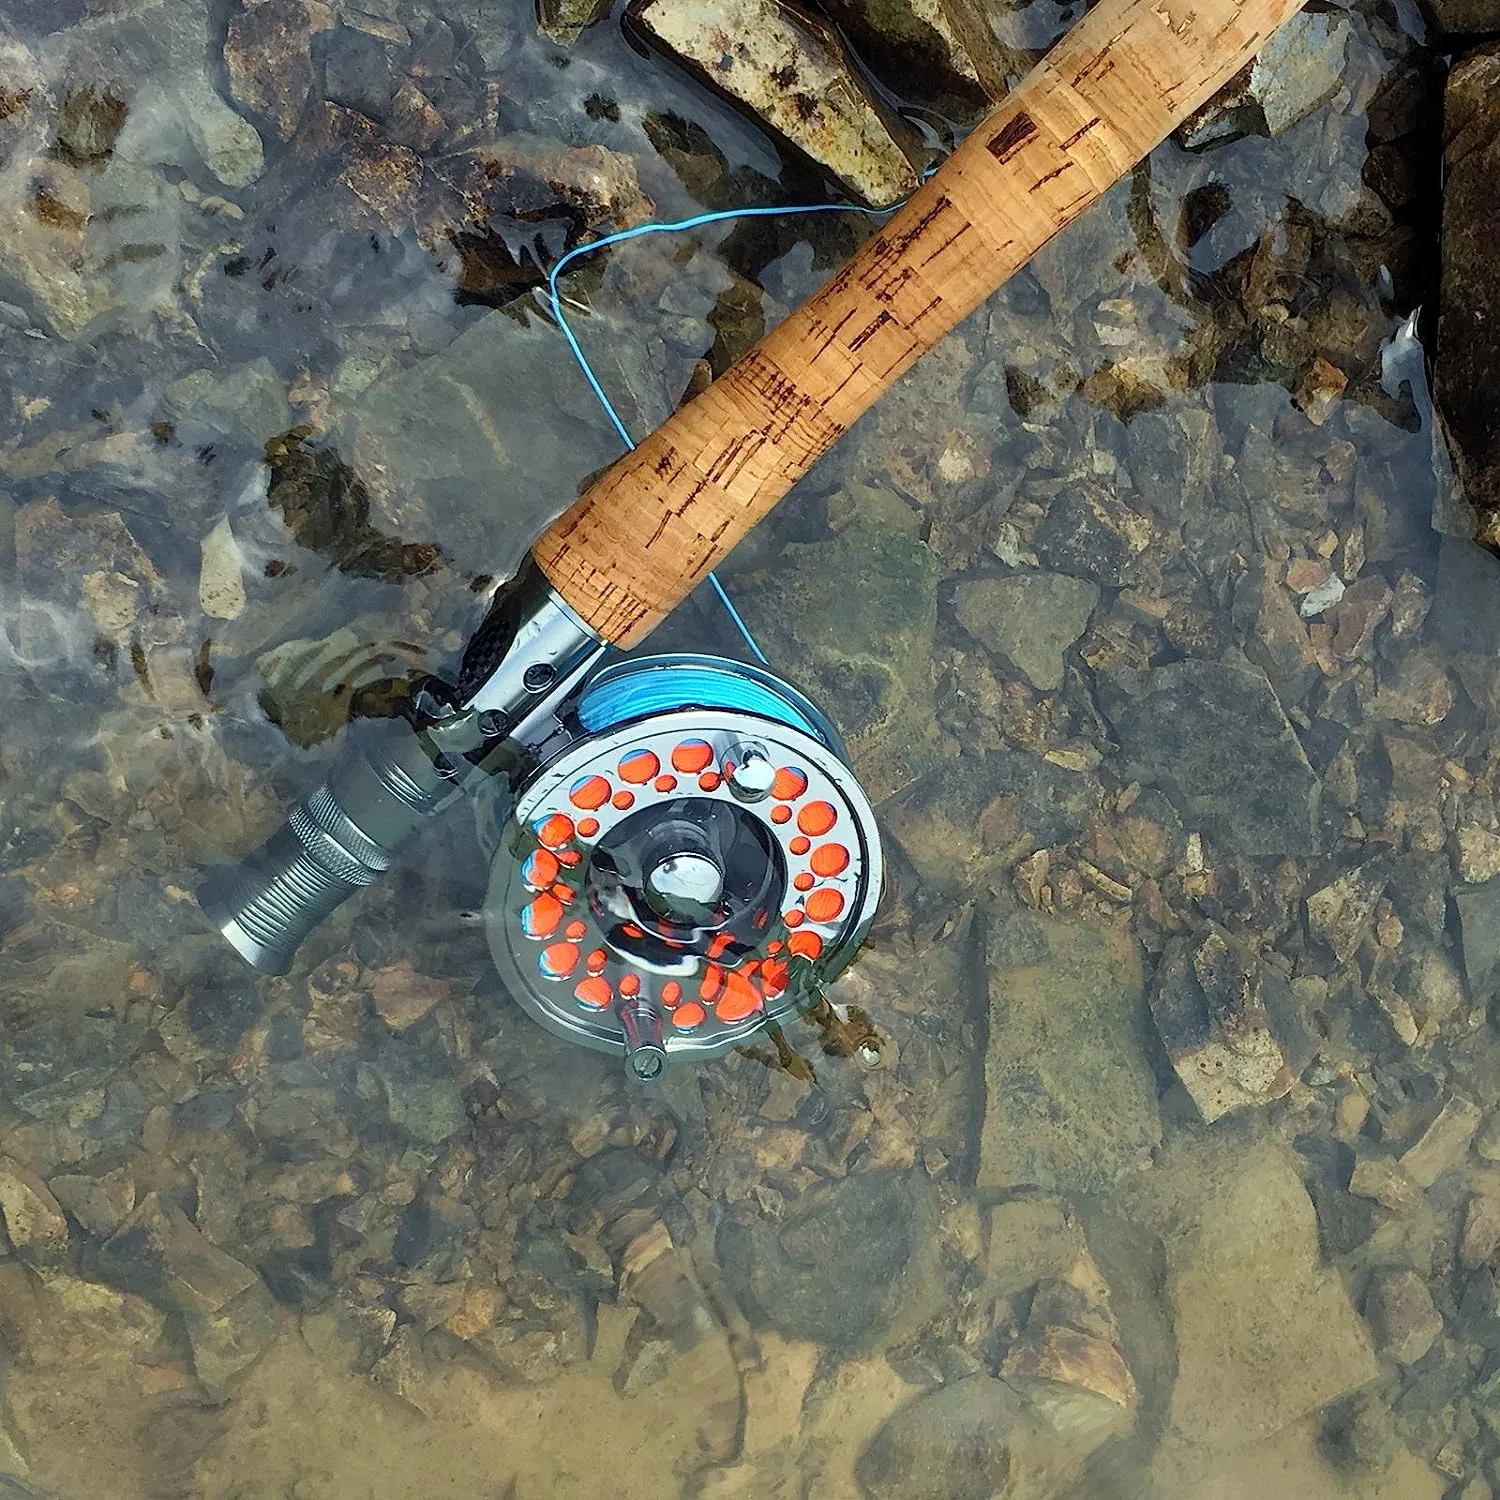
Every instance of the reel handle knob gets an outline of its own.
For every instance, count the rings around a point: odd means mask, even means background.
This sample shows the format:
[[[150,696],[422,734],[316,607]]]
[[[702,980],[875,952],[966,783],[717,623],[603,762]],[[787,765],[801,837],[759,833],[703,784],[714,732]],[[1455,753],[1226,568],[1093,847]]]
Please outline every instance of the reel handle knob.
[[[642,996],[620,1000],[616,1008],[624,1039],[626,1069],[635,1079],[643,1083],[650,1082],[661,1076],[667,1063],[662,1013],[654,1002]]]
[[[211,871],[197,890],[199,906],[245,961],[266,974],[281,975],[290,969],[301,940],[351,895],[381,877],[398,851],[426,819],[457,794],[452,780],[432,762],[413,729],[402,720],[386,720],[352,740],[326,780],[292,809],[285,822],[267,842],[237,863]]]

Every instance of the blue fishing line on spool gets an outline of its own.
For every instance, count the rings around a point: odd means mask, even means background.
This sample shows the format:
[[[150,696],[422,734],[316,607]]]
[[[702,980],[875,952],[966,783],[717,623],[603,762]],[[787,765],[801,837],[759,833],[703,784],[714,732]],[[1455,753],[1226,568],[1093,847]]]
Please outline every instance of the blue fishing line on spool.
[[[653,715],[674,712],[688,705],[757,715],[801,731],[821,743],[826,737],[823,730],[784,697],[758,681],[726,670],[686,665],[605,678],[585,691],[576,709],[580,723],[591,734],[602,733],[620,723]]]
[[[791,216],[831,212],[856,212],[877,218],[893,212],[903,206],[905,199],[881,210],[852,204],[829,204],[747,207],[739,209],[707,212],[677,221],[653,222],[618,231],[572,249],[557,260],[548,273],[547,284],[551,312],[575,360],[618,435],[629,450],[637,446],[599,380],[564,313],[558,286],[559,275],[574,261],[608,247],[653,234],[681,232],[716,223],[756,217]],[[707,576],[717,595],[746,644],[762,665],[771,665],[714,571]],[[922,173],[923,182],[937,170],[933,165]]]

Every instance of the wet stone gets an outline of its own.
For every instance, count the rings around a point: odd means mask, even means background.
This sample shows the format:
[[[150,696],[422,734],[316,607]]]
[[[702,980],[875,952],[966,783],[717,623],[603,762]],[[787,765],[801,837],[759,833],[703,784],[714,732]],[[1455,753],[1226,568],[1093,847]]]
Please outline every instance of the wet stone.
[[[1489,1114],[1476,1132],[1473,1142],[1474,1150],[1484,1160],[1490,1162],[1500,1162],[1500,1110]]]
[[[56,1199],[41,1179],[11,1157],[0,1158],[0,1214],[8,1241],[17,1255],[31,1263],[48,1263],[60,1260],[67,1252],[69,1241],[67,1222]]]
[[[656,40],[757,115],[872,205],[887,205],[908,194],[918,185],[915,171],[891,133],[886,116],[848,60],[832,27],[769,0],[722,0],[710,13],[688,0],[646,0],[635,13],[640,24]]]
[[[1218,456],[1218,432],[1211,413],[1200,407],[1187,406],[1177,410],[1144,412],[1133,418],[1126,428],[1127,463],[1138,492],[1156,516],[1169,525],[1194,512],[1208,494]]]
[[[1327,1412],[1319,1445],[1338,1468],[1357,1474],[1384,1473],[1402,1450],[1402,1443],[1389,1405],[1375,1393],[1357,1393],[1333,1405]]]
[[[194,1372],[210,1401],[224,1401],[289,1321],[288,1315],[262,1283],[258,1281],[214,1311],[189,1314],[184,1320],[192,1355]]]
[[[1366,1313],[1380,1353],[1403,1365],[1413,1365],[1428,1352],[1443,1330],[1443,1319],[1436,1309],[1425,1283],[1412,1270],[1378,1272],[1367,1299]]]
[[[1387,885],[1388,877],[1384,863],[1374,861],[1347,872],[1307,897],[1307,918],[1309,933],[1332,951],[1337,963],[1348,962],[1368,932],[1376,906]]]
[[[48,1185],[60,1205],[79,1222],[87,1233],[103,1238],[111,1235],[135,1205],[135,1184],[127,1168],[119,1168],[100,1177],[71,1174],[53,1176]]]
[[[1444,416],[1465,496],[1480,516],[1479,537],[1493,542],[1500,510],[1500,432],[1496,432],[1490,396],[1500,381],[1500,346],[1493,332],[1500,320],[1500,279],[1492,252],[1493,186],[1500,163],[1500,44],[1476,48],[1456,62],[1448,78],[1444,119],[1445,153],[1442,241],[1443,256],[1441,310],[1435,393]],[[1452,607],[1463,608],[1472,602],[1466,597]]]
[[[1301,12],[1281,27],[1259,53],[1251,70],[1250,91],[1260,105],[1270,134],[1276,136],[1313,112],[1333,96],[1342,83],[1347,48],[1353,29],[1347,17],[1329,12]]]
[[[1483,1192],[1473,1195],[1466,1209],[1460,1247],[1460,1260],[1466,1269],[1473,1270],[1489,1262],[1500,1248],[1500,1196]]]
[[[973,124],[1007,89],[1007,76],[1015,61],[998,42],[983,6],[972,0],[831,0],[827,7],[834,20],[847,30],[862,58],[868,59],[883,79],[900,83],[902,98],[918,101],[951,117]]]
[[[564,45],[570,45],[578,39],[584,29],[602,18],[608,9],[607,0],[540,0],[538,11],[538,25],[543,34]]]
[[[1449,1099],[1423,1132],[1401,1157],[1401,1167],[1410,1180],[1423,1190],[1430,1187],[1465,1155],[1482,1117],[1481,1111],[1468,1100],[1456,1096]]]
[[[1065,923],[1038,917],[1032,919],[1046,943],[1042,954],[1030,948],[1006,960],[997,954],[989,964],[989,1047],[985,1069],[986,1103],[980,1142],[978,1185],[982,1190],[1036,1187],[1052,1191],[1102,1192],[1124,1173],[1144,1167],[1161,1138],[1154,1077],[1147,1061],[1149,1019],[1144,1002],[1144,978],[1135,942],[1127,931]]]
[[[1354,1195],[1373,1200],[1394,1211],[1405,1211],[1415,1206],[1421,1199],[1421,1192],[1392,1158],[1372,1156],[1361,1158],[1356,1164],[1350,1178],[1349,1189]]]
[[[1189,821],[1228,853],[1244,855],[1305,854],[1316,852],[1320,785],[1263,671],[1226,662],[1184,661],[1141,672],[1106,673],[1100,681],[1100,705],[1116,733],[1132,777],[1158,785],[1173,797]]]
[[[857,519],[827,541],[788,546],[774,567],[737,579],[735,601],[767,651],[800,681],[840,726],[867,793],[878,803],[935,768],[950,750],[935,720],[933,654],[937,630],[938,559],[922,541],[903,532]],[[812,578],[844,580],[839,590],[807,587]]]
[[[921,1171],[882,1171],[859,1173],[806,1190],[789,1207],[787,1218],[778,1223],[744,1212],[725,1220],[718,1237],[719,1256],[730,1283],[767,1322],[790,1338],[811,1338],[841,1350],[858,1350],[898,1342],[926,1321],[941,1306],[945,1291],[936,1264],[937,1199],[932,1184]]]
[[[1454,36],[1495,34],[1500,31],[1500,0],[1429,0],[1429,8],[1442,31]]]
[[[1179,1367],[1170,1402],[1169,1448],[1189,1454],[1224,1452],[1281,1431],[1342,1395],[1371,1381],[1379,1371],[1363,1326],[1336,1271],[1324,1264],[1315,1212],[1292,1153],[1280,1145],[1226,1140],[1185,1144],[1141,1185],[1158,1196],[1159,1207],[1143,1209],[1152,1223],[1163,1223],[1168,1295],[1174,1315]]]
[[[1470,889],[1455,891],[1453,897],[1459,916],[1464,966],[1476,1000],[1488,1000],[1495,992],[1500,975],[1500,877]]]
[[[1027,1196],[1008,1200],[990,1210],[985,1264],[987,1293],[1002,1298],[1050,1279],[1062,1277],[1076,1265],[1086,1249],[1081,1227],[1061,1199]]]
[[[231,96],[240,105],[269,120],[282,140],[291,139],[315,80],[311,44],[313,35],[334,27],[333,7],[318,0],[249,0],[230,18],[224,52]]]
[[[1004,1360],[1000,1373],[1055,1430],[1076,1434],[1122,1428],[1137,1402],[1137,1386],[1120,1348],[1120,1332],[1111,1308],[1109,1291],[1091,1255],[1085,1250],[1063,1275],[1043,1281],[1034,1290],[1025,1329]]]
[[[1007,578],[982,580],[961,584],[955,594],[955,609],[960,624],[986,648],[1010,661],[1034,686],[1043,691],[1055,691],[1063,682],[1064,653],[1082,634],[1099,599],[1099,588],[1093,583],[1055,573],[1023,573]]]
[[[1069,485],[1051,501],[1034,541],[1037,554],[1054,570],[1120,588],[1131,581],[1132,563],[1153,542],[1154,528],[1149,520],[1124,504],[1105,488],[1085,483]]]
[[[986,1375],[975,1375],[910,1400],[888,1418],[857,1462],[856,1477],[865,1500],[985,1500],[1003,1490],[1012,1468],[1010,1442],[1013,1430],[1024,1423],[1024,1406],[1006,1383]]]
[[[1347,588],[1329,614],[1335,626],[1332,649],[1340,658],[1351,659],[1367,654],[1371,648],[1376,630],[1388,614],[1391,598],[1391,591],[1383,578],[1376,574],[1358,580]]]
[[[253,1271],[214,1245],[175,1205],[150,1192],[99,1251],[100,1268],[111,1284],[146,1298],[164,1309],[199,1316],[213,1313],[251,1286],[257,1279]]]
[[[382,1051],[378,1068],[370,1068],[365,1075],[372,1092],[383,1097],[391,1124],[422,1144],[435,1146],[466,1127],[468,1120],[461,1091],[452,1073],[440,1058],[427,1058],[412,1049],[394,1043]]]
[[[371,997],[378,1015],[395,1031],[404,1031],[428,1014],[434,1006],[449,994],[449,986],[446,981],[417,973],[410,961],[404,961],[376,971],[369,979]]]
[[[1151,1015],[1173,1066],[1203,1119],[1209,1124],[1235,1109],[1268,1103],[1289,1093],[1294,1079],[1267,1019],[1259,963],[1245,954],[1224,930],[1214,927],[1199,939],[1174,939],[1167,945],[1154,975],[1150,995]]]
[[[1500,875],[1500,834],[1474,824],[1461,824],[1453,836],[1452,849],[1455,871],[1459,880],[1467,884],[1480,884]]]

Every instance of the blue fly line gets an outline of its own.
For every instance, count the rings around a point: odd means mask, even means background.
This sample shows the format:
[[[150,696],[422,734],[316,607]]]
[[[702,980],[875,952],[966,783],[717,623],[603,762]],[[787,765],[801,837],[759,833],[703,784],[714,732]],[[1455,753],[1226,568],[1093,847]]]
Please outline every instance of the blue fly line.
[[[837,203],[779,206],[756,206],[702,213],[682,220],[650,222],[606,235],[570,250],[560,257],[548,271],[547,286],[551,312],[574,358],[614,428],[627,448],[633,450],[637,445],[600,382],[565,315],[558,285],[560,274],[575,261],[609,247],[654,234],[682,232],[713,224],[749,218],[795,216],[831,212],[853,212],[880,218],[899,209],[907,201],[903,199],[883,209]],[[768,659],[715,574],[711,571],[707,578],[741,636],[760,663],[769,667]],[[921,175],[924,182],[937,168],[931,166]]]

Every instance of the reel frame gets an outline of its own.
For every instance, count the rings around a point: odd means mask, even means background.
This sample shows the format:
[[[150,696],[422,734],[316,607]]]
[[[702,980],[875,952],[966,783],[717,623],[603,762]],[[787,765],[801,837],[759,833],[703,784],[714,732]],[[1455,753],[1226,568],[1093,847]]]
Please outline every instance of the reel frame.
[[[509,993],[542,1027],[572,1042],[625,1057],[636,1077],[653,1078],[669,1058],[713,1058],[752,1041],[765,1025],[798,1015],[808,999],[794,972],[800,958],[829,980],[852,959],[875,918],[883,883],[883,864],[874,814],[828,721],[802,695],[764,670],[714,656],[643,657],[613,666],[584,684],[570,720],[570,740],[521,787],[493,853],[483,919],[493,958]],[[690,931],[646,911],[635,891],[633,910],[622,909],[610,841],[649,839],[650,815],[701,823],[733,817],[766,849],[768,868],[753,909],[730,912]],[[704,698],[753,701],[762,711],[687,703],[664,712],[653,706],[687,671]],[[633,682],[653,707],[598,722],[601,698],[626,698]],[[743,767],[756,757],[769,770],[747,779]]]

